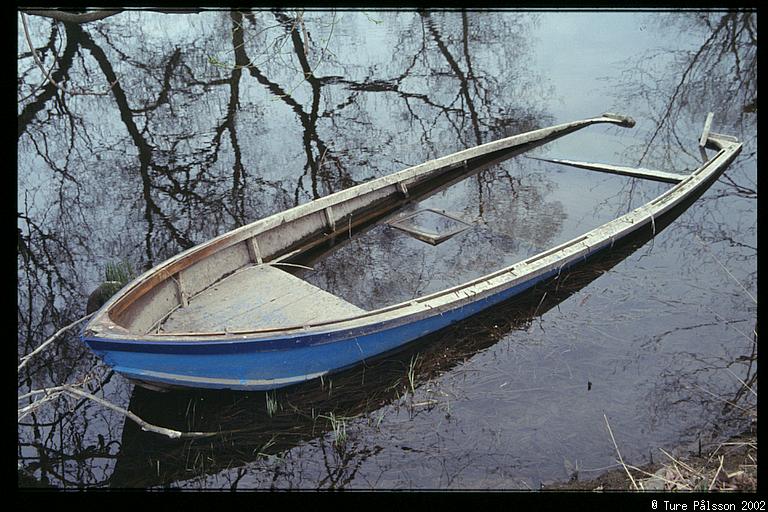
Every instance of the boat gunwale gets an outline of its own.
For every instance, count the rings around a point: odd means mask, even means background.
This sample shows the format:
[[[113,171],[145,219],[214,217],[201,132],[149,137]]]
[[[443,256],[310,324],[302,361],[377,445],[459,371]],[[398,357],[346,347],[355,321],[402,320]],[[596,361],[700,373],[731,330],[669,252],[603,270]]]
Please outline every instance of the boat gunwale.
[[[455,309],[531,279],[558,267],[562,269],[574,261],[648,223],[683,200],[711,176],[729,164],[741,150],[742,144],[711,134],[708,139],[710,146],[720,150],[681,181],[652,200],[629,212],[559,245],[481,277],[426,295],[352,316],[297,326],[210,332],[135,333],[111,321],[108,315],[111,307],[150,277],[168,272],[167,268],[196,252],[201,252],[226,240],[232,242],[219,250],[254,236],[256,228],[272,229],[268,221],[275,222],[286,213],[293,212],[296,219],[328,207],[323,201],[332,199],[343,200],[343,194],[367,185],[379,184],[383,187],[398,183],[413,176],[398,179],[394,178],[441,160],[454,159],[464,152],[526,136],[539,131],[582,127],[601,122],[620,124],[615,118],[597,117],[524,133],[465,150],[392,174],[375,179],[259,220],[226,233],[181,253],[141,275],[123,293],[106,303],[90,323],[84,327],[82,336],[87,340],[134,344],[164,344],[175,345],[208,343],[213,344],[266,340],[281,335],[296,337],[342,331],[348,332],[367,327],[405,323],[417,316],[431,316]],[[98,325],[97,319],[106,315],[108,321],[101,324],[98,335],[86,335],[89,326]],[[449,294],[467,292],[463,297],[444,299]],[[295,214],[298,209],[314,204],[315,208]],[[704,170],[716,163],[716,167],[706,174]],[[582,248],[567,252],[583,241]],[[640,219],[631,218],[638,214],[644,215]],[[624,228],[618,228],[620,224],[629,222]],[[600,235],[591,245],[587,242]],[[236,235],[250,233],[241,239]],[[426,172],[430,169],[419,169]],[[609,230],[607,234],[600,233]]]
[[[275,228],[284,223],[300,219],[364,194],[402,183],[441,168],[451,168],[475,158],[547,139],[554,139],[594,124],[607,123],[631,127],[635,122],[627,117],[609,113],[605,113],[596,117],[563,123],[521,133],[449,154],[357,185],[277,213],[231,230],[183,251],[142,273],[106,302],[83,329],[102,330],[106,329],[121,333],[133,333],[112,319],[123,313],[137,300],[156,286],[192,265],[220,251]],[[146,332],[133,334],[145,336]]]
[[[102,323],[129,331],[112,320],[111,316],[121,314],[145,293],[161,282],[170,278],[177,273],[215,253],[257,235],[275,228],[284,223],[308,216],[363,194],[401,183],[438,169],[466,162],[470,159],[519,146],[557,135],[562,136],[593,124],[604,123],[627,125],[627,120],[611,114],[605,114],[597,117],[564,123],[529,131],[455,152],[402,170],[394,173],[376,178],[260,219],[226,232],[185,250],[142,273],[106,302],[86,325],[95,327]]]

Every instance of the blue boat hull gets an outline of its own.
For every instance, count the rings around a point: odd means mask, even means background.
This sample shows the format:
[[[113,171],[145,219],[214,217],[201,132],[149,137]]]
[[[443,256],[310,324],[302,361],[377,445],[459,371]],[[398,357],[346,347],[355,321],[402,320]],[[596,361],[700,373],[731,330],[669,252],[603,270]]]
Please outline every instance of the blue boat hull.
[[[161,341],[154,339],[130,339],[100,338],[86,327],[80,338],[108,364],[129,379],[161,387],[181,387],[250,390],[268,390],[291,385],[340,371],[400,348],[413,341],[467,318],[517,295],[575,265],[640,233],[645,226],[650,226],[653,236],[705,191],[718,177],[741,150],[741,144],[727,139],[709,137],[706,127],[703,139],[720,151],[677,185],[646,205],[552,251],[578,251],[542,267],[543,272],[505,288],[487,289],[473,301],[441,306],[405,316],[394,315],[385,320],[355,327],[333,329],[331,322],[327,331],[320,330],[320,324],[304,332],[276,334],[274,338],[239,336],[217,340]],[[576,244],[610,225],[610,229],[599,233],[591,245],[574,250]],[[556,253],[546,251],[524,263],[535,262]]]
[[[83,340],[94,352],[119,373],[132,380],[161,387],[184,387],[245,390],[269,390],[287,386],[340,371],[400,348],[409,343],[471,316],[522,293],[538,283],[559,274],[560,268],[538,276],[500,292],[454,309],[406,323],[395,320],[354,329],[266,339],[233,339],[228,341],[159,343],[140,340],[119,341],[83,336]]]

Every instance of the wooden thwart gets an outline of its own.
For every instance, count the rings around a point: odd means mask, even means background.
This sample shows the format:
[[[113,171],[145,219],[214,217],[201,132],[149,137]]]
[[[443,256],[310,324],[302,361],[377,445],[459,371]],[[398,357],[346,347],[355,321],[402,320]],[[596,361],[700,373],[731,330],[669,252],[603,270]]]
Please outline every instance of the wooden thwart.
[[[613,165],[609,164],[583,162],[570,160],[558,159],[551,159],[529,156],[527,158],[591,170],[613,174],[622,175],[669,183],[679,183],[689,176],[656,170]]]
[[[180,305],[184,307],[188,306],[189,301],[188,298],[188,294],[184,286],[183,280],[180,272],[173,275],[173,280],[176,284]]]

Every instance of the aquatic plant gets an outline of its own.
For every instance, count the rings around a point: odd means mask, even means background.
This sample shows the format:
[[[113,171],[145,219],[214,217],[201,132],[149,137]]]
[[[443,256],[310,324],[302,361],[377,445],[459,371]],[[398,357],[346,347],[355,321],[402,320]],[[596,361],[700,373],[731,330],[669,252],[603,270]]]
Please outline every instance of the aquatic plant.
[[[105,273],[105,281],[94,290],[89,296],[86,307],[86,312],[91,313],[97,310],[122,288],[136,276],[135,272],[129,262],[123,260],[115,263],[110,262],[106,264]]]
[[[323,418],[329,421],[334,434],[334,445],[340,449],[345,445],[348,438],[346,428],[348,418],[336,416],[333,412],[329,412],[328,415],[319,415],[318,418]]]
[[[408,376],[409,387],[412,393],[415,392],[415,375],[416,365],[419,358],[419,354],[416,354],[410,361],[409,368],[407,376]]]
[[[273,415],[277,412],[279,405],[275,394],[265,393],[266,406],[266,410],[269,417],[273,417]]]

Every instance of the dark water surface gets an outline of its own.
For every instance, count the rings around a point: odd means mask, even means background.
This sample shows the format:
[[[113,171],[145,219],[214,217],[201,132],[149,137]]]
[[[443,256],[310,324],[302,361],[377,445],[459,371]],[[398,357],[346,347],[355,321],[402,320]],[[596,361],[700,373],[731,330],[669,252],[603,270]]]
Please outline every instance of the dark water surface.
[[[261,11],[172,14],[129,11],[92,23],[70,26],[37,16],[27,17],[33,46],[51,75],[67,92],[44,80],[30,53],[19,16],[18,105],[18,353],[27,354],[60,328],[83,316],[88,296],[104,279],[107,263],[128,262],[140,272],[187,248],[264,216],[420,162],[515,133],[611,111],[635,117],[634,130],[597,125],[535,150],[532,155],[587,160],[683,172],[700,162],[697,143],[707,112],[715,112],[713,130],[742,139],[745,149],[713,187],[652,239],[648,234],[520,298],[411,345],[407,350],[334,377],[270,393],[194,392],[158,393],[135,387],[97,360],[71,332],[19,371],[19,396],[53,385],[85,383],[90,392],[157,425],[184,431],[220,432],[203,440],[173,439],[145,431],[122,414],[93,401],[61,396],[28,411],[18,422],[18,462],[23,481],[60,487],[301,488],[537,489],[546,480],[592,477],[617,465],[609,424],[624,459],[634,465],[665,458],[661,451],[720,442],[749,425],[756,396],[757,197],[756,174],[756,13],[498,12]],[[446,211],[472,226],[435,247],[384,224],[345,242],[302,277],[364,308],[404,300],[478,276],[569,239],[651,199],[669,186],[559,166],[518,156],[491,167],[413,206]]]

